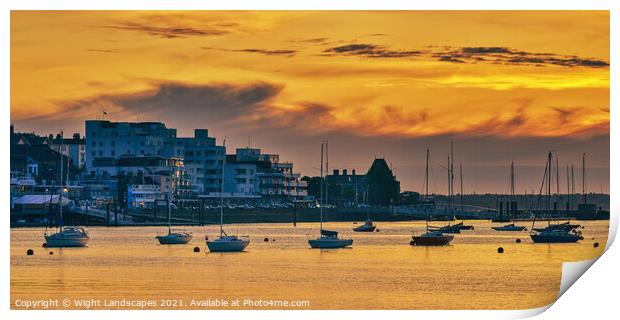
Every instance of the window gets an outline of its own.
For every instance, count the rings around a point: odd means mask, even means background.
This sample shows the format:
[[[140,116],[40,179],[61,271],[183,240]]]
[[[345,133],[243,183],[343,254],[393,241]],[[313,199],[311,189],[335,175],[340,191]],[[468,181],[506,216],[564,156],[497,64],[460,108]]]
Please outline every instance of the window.
[[[91,151],[93,152],[91,153],[93,157],[96,156],[96,152],[95,151]]]
[[[100,147],[103,147],[103,141],[100,141],[99,144]]]
[[[96,143],[94,140],[91,144],[92,147],[96,147]]]
[[[115,141],[111,141],[111,146],[114,147],[115,145]]]
[[[111,152],[111,156],[115,156],[115,152],[113,149]]]
[[[101,149],[99,152],[99,156],[103,156],[103,152]]]

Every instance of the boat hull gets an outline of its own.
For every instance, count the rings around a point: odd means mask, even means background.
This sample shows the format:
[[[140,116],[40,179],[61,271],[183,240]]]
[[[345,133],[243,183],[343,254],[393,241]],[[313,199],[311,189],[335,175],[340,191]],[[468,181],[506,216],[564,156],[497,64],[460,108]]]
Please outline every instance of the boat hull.
[[[526,227],[524,226],[517,226],[513,227],[493,227],[491,228],[497,231],[522,231],[526,229]]]
[[[159,236],[155,237],[157,238],[160,244],[187,244],[192,238],[193,237],[190,235],[169,234],[171,235]]]
[[[352,239],[315,239],[311,240],[307,240],[311,248],[329,249],[336,248],[344,248],[352,245],[353,241]]]
[[[47,247],[86,247],[88,243],[89,239],[88,237],[61,237],[53,235],[51,236],[46,236],[45,238]]]
[[[244,251],[247,246],[249,245],[250,241],[248,240],[239,240],[235,241],[207,241],[207,246],[210,252],[239,252]]]
[[[369,227],[367,226],[361,226],[354,228],[353,229],[354,232],[372,232],[376,229],[376,225],[375,227],[374,225]]]
[[[443,235],[445,236],[437,237],[412,236],[412,241],[411,239],[410,245],[417,246],[444,246],[449,244],[454,238],[454,236],[450,235]]]
[[[532,234],[531,237],[534,243],[575,243],[582,239],[582,237],[581,236],[572,234],[564,235],[558,236],[560,235],[550,235]]]

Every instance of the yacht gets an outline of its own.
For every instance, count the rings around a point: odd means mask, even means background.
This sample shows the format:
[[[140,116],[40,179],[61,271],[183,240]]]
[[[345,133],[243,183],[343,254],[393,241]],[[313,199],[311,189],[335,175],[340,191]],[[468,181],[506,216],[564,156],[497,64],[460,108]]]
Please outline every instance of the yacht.
[[[58,204],[59,210],[59,220],[58,227],[54,232],[48,233],[48,228],[46,227],[44,234],[45,243],[47,247],[85,247],[88,243],[89,237],[84,228],[75,226],[64,226],[63,221],[63,194],[64,190],[63,183],[63,163],[64,161],[62,152],[60,154],[60,188]],[[61,145],[59,150],[62,150],[63,133],[61,131],[60,136]]]
[[[156,236],[156,238],[160,244],[185,244],[192,240],[192,233],[181,230],[175,230],[171,229],[171,204],[169,201],[168,194],[166,194],[166,198],[168,221],[168,234],[161,236]]]
[[[418,246],[442,246],[447,245],[454,239],[454,235],[446,234],[440,230],[443,228],[435,228],[435,230],[431,230],[431,227],[429,227],[429,218],[427,215],[426,224],[426,233],[418,236],[413,235],[409,245]],[[425,196],[428,200],[428,189],[429,157],[430,152],[427,148],[426,163],[426,178],[425,182],[426,190]]]
[[[526,227],[524,226],[518,226],[513,223],[506,225],[502,226],[494,227],[491,228],[497,231],[521,231],[526,230]]]
[[[84,228],[72,226],[61,226],[57,231],[50,234],[47,233],[47,228],[44,236],[46,243],[46,247],[85,247],[89,241],[89,237],[87,233]]]
[[[214,240],[210,240],[206,237],[206,244],[210,252],[240,252],[244,251],[246,247],[250,244],[250,240],[246,236],[244,240],[239,237],[234,235],[229,236],[225,233],[223,229],[223,214],[224,204],[223,200],[224,188],[224,168],[226,164],[226,157],[224,156],[222,167],[220,201],[219,210],[220,208],[220,236]],[[226,141],[224,139],[223,143],[224,149]]]
[[[319,204],[320,210],[320,237],[313,239],[307,240],[311,248],[318,248],[322,249],[335,248],[343,248],[353,245],[353,239],[343,239],[338,237],[338,232],[334,231],[328,230],[323,229],[323,186],[324,182],[323,175],[323,168],[324,152],[327,148],[327,142],[323,142],[321,145],[321,158],[320,175],[321,179],[320,188],[320,200]]]

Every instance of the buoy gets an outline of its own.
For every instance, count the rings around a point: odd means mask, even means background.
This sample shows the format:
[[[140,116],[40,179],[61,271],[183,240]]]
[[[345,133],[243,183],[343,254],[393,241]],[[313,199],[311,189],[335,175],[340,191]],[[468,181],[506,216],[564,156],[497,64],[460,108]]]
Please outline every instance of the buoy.
[[[521,239],[516,239],[516,243],[521,243]]]
[[[55,252],[51,251],[50,250],[49,255],[53,255],[54,253]]]
[[[599,245],[598,241],[597,243],[596,241],[593,245],[594,248],[597,248]]]
[[[200,252],[200,248],[198,247],[194,247],[193,252]]]
[[[29,255],[33,255],[34,253],[32,249],[28,249],[26,254]]]
[[[277,239],[273,238],[272,241],[275,242],[276,240]]]
[[[207,240],[209,240],[208,236],[205,236],[205,240],[209,241]]]
[[[504,253],[504,251],[503,247],[499,247],[497,250],[498,253]]]
[[[44,242],[42,245],[42,247],[46,248],[47,247],[47,243]]]
[[[376,228],[376,232],[379,232],[381,230],[377,229]]]
[[[264,238],[264,242],[268,242],[269,240],[269,238]]]

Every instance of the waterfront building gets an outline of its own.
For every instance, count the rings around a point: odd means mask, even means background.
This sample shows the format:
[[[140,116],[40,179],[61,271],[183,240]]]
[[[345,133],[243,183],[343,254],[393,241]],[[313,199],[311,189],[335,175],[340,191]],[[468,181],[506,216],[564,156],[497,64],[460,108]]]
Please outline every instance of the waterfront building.
[[[91,176],[104,176],[102,162],[123,157],[157,157],[170,160],[182,160],[182,165],[187,165],[189,171],[179,169],[179,175],[174,177],[179,180],[171,183],[175,185],[175,191],[182,192],[184,196],[216,192],[220,189],[223,158],[225,154],[224,146],[217,146],[214,137],[208,137],[208,129],[196,129],[193,137],[177,137],[176,129],[166,127],[162,122],[113,122],[102,120],[86,120],[86,172]],[[162,185],[162,192],[166,191],[166,187]]]
[[[368,203],[368,187],[366,175],[357,174],[355,168],[349,173],[348,169],[343,169],[342,172],[338,169],[334,169],[332,174],[325,177],[328,188],[328,202],[340,206],[356,206],[359,204]]]
[[[74,133],[72,138],[62,138],[62,142],[59,134],[53,141],[51,148],[57,152],[61,153],[65,156],[69,158],[70,164],[80,170],[85,168],[85,138],[81,137],[79,133]]]
[[[289,162],[280,162],[278,154],[261,154],[261,149],[251,148],[238,148],[235,155],[227,155],[227,161],[225,169],[225,192],[247,195],[257,195],[264,199],[271,201],[301,200],[307,197],[307,186],[306,182],[300,180],[300,174],[293,171],[293,163]]]
[[[368,203],[372,205],[391,205],[398,201],[400,190],[400,182],[396,178],[384,158],[375,158],[366,175],[368,182]]]

